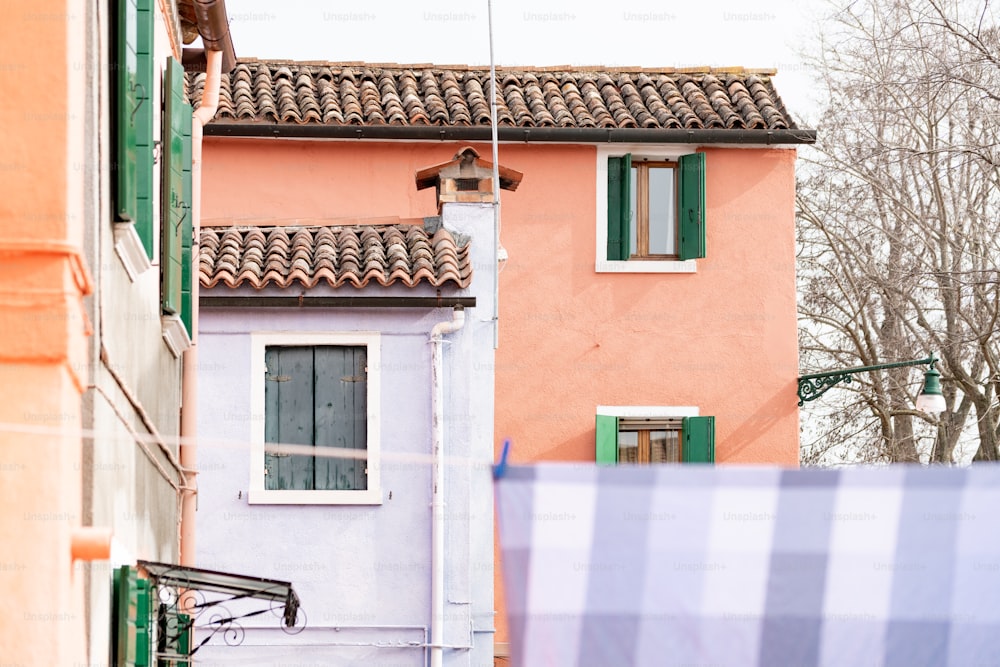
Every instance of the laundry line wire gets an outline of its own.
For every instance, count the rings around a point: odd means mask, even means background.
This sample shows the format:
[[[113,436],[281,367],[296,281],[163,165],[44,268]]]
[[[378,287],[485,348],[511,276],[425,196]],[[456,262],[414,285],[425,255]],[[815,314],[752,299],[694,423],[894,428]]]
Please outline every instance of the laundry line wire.
[[[110,440],[137,442],[144,445],[157,444],[158,440],[154,436],[138,433],[118,433],[111,435],[93,429],[77,428],[68,429],[51,426],[25,424],[14,422],[0,422],[0,433],[81,438],[106,442]],[[281,455],[304,455],[315,457],[346,459],[368,459],[368,449],[306,445],[291,443],[264,443],[264,452]],[[174,446],[193,443],[201,450],[211,448],[241,450],[248,452],[253,445],[248,441],[200,436],[193,438],[160,434],[160,440]],[[431,453],[387,451],[383,443],[378,455],[379,461],[432,465],[435,459]],[[494,460],[450,454],[446,452],[443,458],[446,465],[492,468]],[[4,460],[0,458],[0,471],[3,471]],[[428,438],[427,447],[431,446]]]

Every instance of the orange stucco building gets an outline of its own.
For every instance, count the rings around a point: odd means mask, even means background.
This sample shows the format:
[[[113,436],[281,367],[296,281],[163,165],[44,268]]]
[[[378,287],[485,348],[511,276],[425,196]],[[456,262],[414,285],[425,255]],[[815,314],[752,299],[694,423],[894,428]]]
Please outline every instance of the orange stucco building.
[[[190,136],[170,132],[169,119],[192,122],[190,106],[163,111],[170,86],[167,68],[179,75],[184,31],[190,41],[227,23],[221,2],[211,23],[203,16],[197,25],[190,0],[130,0],[90,3],[73,0],[46,0],[5,6],[0,32],[4,46],[0,61],[0,82],[4,87],[0,200],[0,590],[0,662],[12,665],[134,664],[138,623],[149,636],[149,621],[111,601],[115,568],[131,569],[133,585],[137,559],[176,563],[180,554],[180,507],[194,502],[194,485],[179,461],[183,352],[192,343],[175,308],[165,308],[160,271],[169,257],[162,219],[171,212],[159,188],[166,180],[153,157],[153,142],[188,150],[163,150],[190,184],[191,158]],[[219,44],[205,43],[212,61],[222,61]],[[226,57],[236,59],[226,34]],[[127,203],[125,182],[135,186]]]
[[[772,87],[770,73],[741,70],[604,72],[540,70],[499,72],[499,163],[525,175],[516,193],[503,195],[499,238],[508,255],[500,262],[495,435],[498,450],[505,437],[513,441],[513,462],[601,460],[601,417],[620,425],[618,440],[603,455],[618,460],[626,431],[644,418],[686,437],[680,425],[685,418],[714,417],[704,455],[719,464],[798,464],[798,436],[794,207],[795,144],[813,142],[816,133],[796,127]],[[436,214],[435,192],[413,188],[413,175],[423,167],[448,161],[467,145],[489,160],[488,72],[481,70],[251,62],[238,66],[224,87],[219,115],[206,129],[204,217],[216,223],[251,224],[393,216],[412,218]],[[638,204],[652,189],[642,170],[667,169],[679,207],[667,216],[678,236],[658,252],[652,251],[652,203]],[[632,204],[623,229],[611,221],[618,184],[610,174],[631,160]],[[507,639],[499,572],[497,567],[496,655],[503,656]],[[699,154],[698,183],[688,195],[682,157]],[[699,249],[687,250],[684,230],[688,217],[702,236]],[[630,252],[612,248],[619,233],[633,240]],[[671,455],[689,460],[678,444]]]
[[[70,37],[65,20],[38,20],[35,13],[63,16],[79,12],[83,2],[44,2],[6,13],[0,29],[5,55],[0,62],[0,81],[6,89],[3,117],[3,196],[0,200],[0,447],[0,576],[4,592],[0,604],[3,621],[0,638],[5,660],[18,664],[69,664],[82,653],[84,641],[82,578],[72,576],[71,539],[80,522],[81,481],[80,468],[81,395],[87,383],[85,340],[88,331],[82,300],[92,289],[91,274],[83,259],[83,181],[74,177],[73,165],[81,161],[85,147],[83,126],[73,120],[82,116],[84,75],[67,65],[84,57],[84,40]],[[29,71],[46,71],[45,87],[23,85]]]

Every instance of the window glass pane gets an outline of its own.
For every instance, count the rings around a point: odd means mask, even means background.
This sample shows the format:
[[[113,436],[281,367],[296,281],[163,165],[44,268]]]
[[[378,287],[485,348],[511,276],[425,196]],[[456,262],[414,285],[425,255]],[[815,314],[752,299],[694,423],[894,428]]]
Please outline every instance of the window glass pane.
[[[630,204],[629,211],[630,215],[629,226],[629,256],[636,255],[637,247],[636,213],[637,209],[637,187],[638,175],[637,168],[633,166],[631,169],[630,180]]]
[[[649,253],[656,255],[677,255],[676,211],[675,170],[670,167],[650,167],[648,171],[649,187]]]
[[[629,432],[619,432],[618,437],[619,459],[619,463],[636,463],[638,460],[638,442],[639,434],[634,430]]]
[[[674,430],[670,431],[660,430],[655,430],[650,432],[650,459],[651,463],[679,463],[681,460],[680,453],[679,432]]]

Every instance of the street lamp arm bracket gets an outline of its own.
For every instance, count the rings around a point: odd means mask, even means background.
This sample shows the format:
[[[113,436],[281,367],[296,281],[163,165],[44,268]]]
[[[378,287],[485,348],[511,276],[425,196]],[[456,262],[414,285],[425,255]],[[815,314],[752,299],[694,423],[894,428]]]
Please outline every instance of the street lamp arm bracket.
[[[938,359],[933,355],[924,359],[850,368],[836,371],[803,375],[798,378],[798,405],[802,406],[804,402],[815,400],[821,396],[832,387],[842,382],[847,383],[851,382],[854,374],[865,372],[920,365],[928,365],[932,371]]]

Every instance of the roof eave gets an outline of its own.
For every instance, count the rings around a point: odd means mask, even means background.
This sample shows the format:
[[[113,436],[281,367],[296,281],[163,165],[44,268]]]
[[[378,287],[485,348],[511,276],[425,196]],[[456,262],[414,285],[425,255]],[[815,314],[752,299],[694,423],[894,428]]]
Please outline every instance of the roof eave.
[[[618,143],[693,144],[751,144],[755,145],[812,144],[816,142],[816,131],[807,129],[731,129],[719,128],[697,129],[623,128],[508,127],[498,127],[498,140],[506,142]],[[204,132],[207,136],[336,139],[418,140],[463,141],[490,141],[492,135],[490,126],[414,126],[386,125],[337,125],[217,121],[207,124]]]

